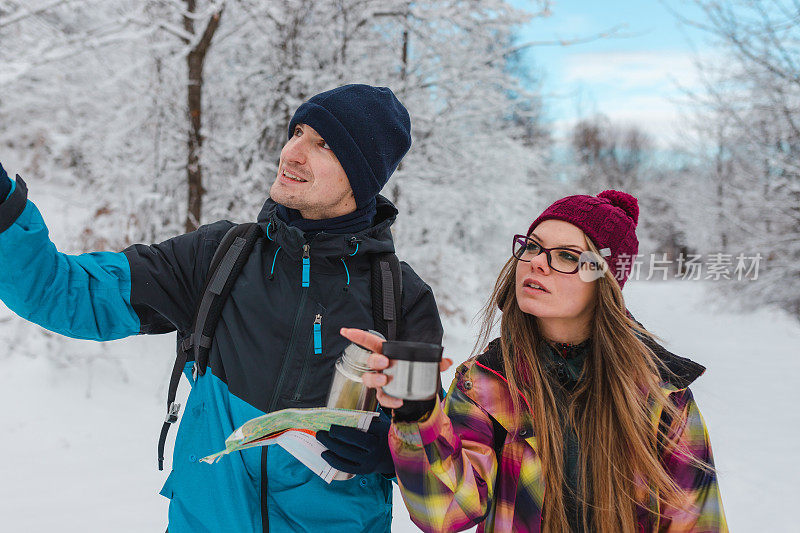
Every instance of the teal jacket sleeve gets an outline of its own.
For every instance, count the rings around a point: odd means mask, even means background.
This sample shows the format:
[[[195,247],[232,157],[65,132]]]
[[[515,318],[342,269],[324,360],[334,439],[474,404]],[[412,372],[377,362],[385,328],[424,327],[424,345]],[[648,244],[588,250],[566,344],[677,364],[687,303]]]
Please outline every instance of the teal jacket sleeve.
[[[10,195],[0,206],[0,299],[18,315],[51,331],[75,338],[97,340],[112,340],[139,333],[139,321],[130,304],[131,277],[127,261],[122,254],[106,252],[71,255],[60,253],[49,239],[49,233],[40,213],[34,204],[27,200],[27,188],[24,181],[18,178]]]
[[[154,245],[134,245],[121,252],[100,252],[71,255],[60,253],[50,240],[48,230],[38,209],[27,197],[27,188],[23,179],[18,179],[10,196],[0,204],[0,300],[21,317],[54,332],[73,338],[96,340],[112,340],[142,333],[162,333],[177,330],[186,331],[191,324],[194,308],[206,274],[206,252],[218,245],[220,236],[232,223],[223,221]]]

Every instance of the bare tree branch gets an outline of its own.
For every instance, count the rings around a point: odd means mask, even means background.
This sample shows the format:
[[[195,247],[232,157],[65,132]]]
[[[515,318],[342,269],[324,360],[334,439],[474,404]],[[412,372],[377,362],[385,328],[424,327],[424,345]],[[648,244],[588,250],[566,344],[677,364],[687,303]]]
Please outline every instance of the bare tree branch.
[[[0,19],[0,28],[17,23],[30,17],[41,14],[66,3],[70,2],[72,0],[56,0],[52,2],[34,9],[27,9]]]

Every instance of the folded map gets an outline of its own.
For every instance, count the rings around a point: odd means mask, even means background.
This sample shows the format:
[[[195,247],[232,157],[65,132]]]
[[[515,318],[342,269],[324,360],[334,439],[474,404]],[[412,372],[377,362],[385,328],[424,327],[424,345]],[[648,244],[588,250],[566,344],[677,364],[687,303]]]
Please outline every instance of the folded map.
[[[215,454],[202,458],[201,461],[211,464],[218,462],[225,454],[258,446],[279,445],[328,483],[335,479],[347,479],[352,476],[340,472],[329,465],[320,455],[327,449],[315,437],[317,431],[329,430],[331,425],[339,425],[357,428],[365,432],[378,412],[361,411],[331,408],[309,408],[303,409],[293,408],[273,412],[250,420],[233,432],[225,441],[225,449]]]

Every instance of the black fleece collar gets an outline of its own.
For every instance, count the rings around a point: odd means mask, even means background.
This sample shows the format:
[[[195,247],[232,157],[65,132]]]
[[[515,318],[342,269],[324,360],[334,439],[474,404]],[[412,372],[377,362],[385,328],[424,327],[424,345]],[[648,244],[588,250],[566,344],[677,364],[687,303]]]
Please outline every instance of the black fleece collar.
[[[360,231],[344,233],[331,233],[324,231],[316,233],[307,233],[295,226],[290,226],[280,219],[277,213],[278,204],[271,199],[267,199],[258,216],[258,222],[264,229],[266,237],[281,246],[281,252],[295,259],[301,258],[303,245],[310,244],[312,260],[319,259],[330,259],[338,262],[339,258],[372,253],[395,252],[390,226],[396,221],[398,210],[389,200],[379,195],[376,199],[376,213],[371,226]]]
[[[303,218],[298,210],[288,208],[284,205],[278,204],[275,212],[281,220],[291,226],[297,227],[304,232],[315,234],[319,232],[324,232],[337,234],[354,233],[367,229],[371,226],[376,212],[376,199],[372,198],[367,204],[350,213],[333,218],[317,220]]]
[[[706,367],[687,358],[676,355],[651,339],[640,337],[644,344],[650,348],[661,363],[659,369],[661,380],[674,386],[679,390],[687,387],[706,371]],[[495,338],[488,346],[486,352],[478,357],[480,363],[504,375],[500,338]]]

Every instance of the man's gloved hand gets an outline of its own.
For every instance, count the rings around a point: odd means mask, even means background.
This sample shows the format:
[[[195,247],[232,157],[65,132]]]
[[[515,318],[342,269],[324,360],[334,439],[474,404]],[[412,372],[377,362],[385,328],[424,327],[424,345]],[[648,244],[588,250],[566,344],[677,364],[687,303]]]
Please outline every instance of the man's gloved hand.
[[[336,425],[332,425],[329,431],[317,431],[316,439],[329,449],[320,455],[329,464],[335,468],[344,472],[355,474],[379,473],[393,475],[395,470],[388,443],[388,434],[391,422],[388,416],[381,411],[379,416],[374,418],[367,432],[351,427]]]
[[[12,184],[10,179],[7,173],[0,163],[0,203],[2,203],[6,198],[11,189]]]

